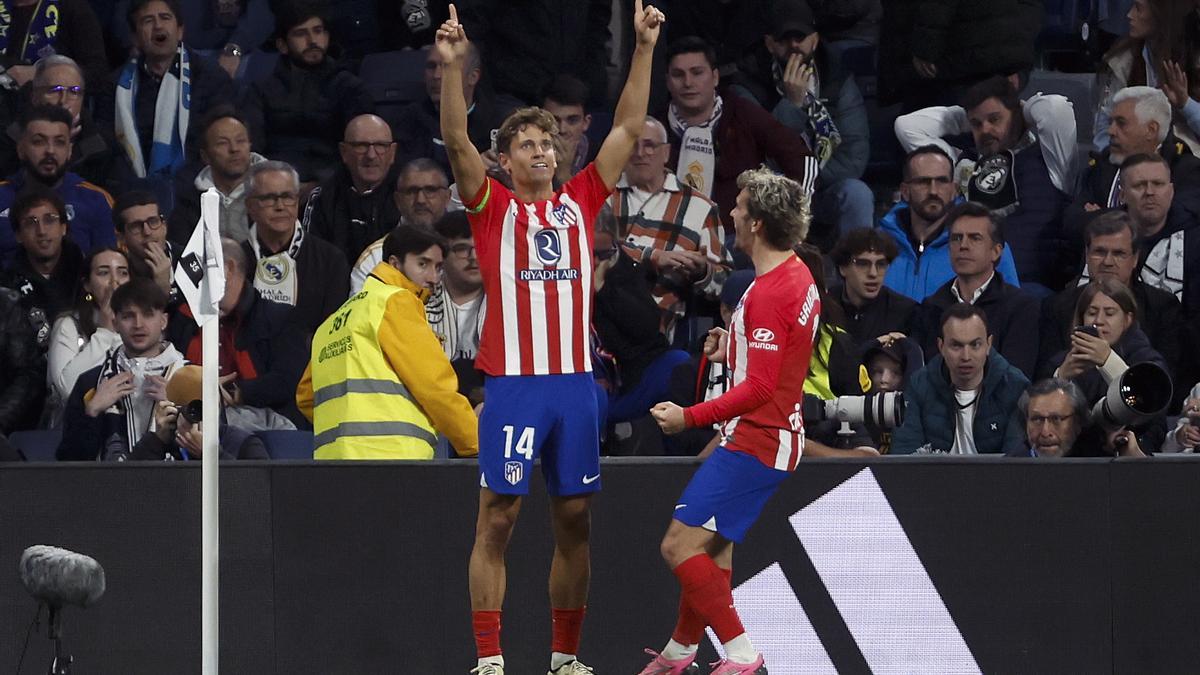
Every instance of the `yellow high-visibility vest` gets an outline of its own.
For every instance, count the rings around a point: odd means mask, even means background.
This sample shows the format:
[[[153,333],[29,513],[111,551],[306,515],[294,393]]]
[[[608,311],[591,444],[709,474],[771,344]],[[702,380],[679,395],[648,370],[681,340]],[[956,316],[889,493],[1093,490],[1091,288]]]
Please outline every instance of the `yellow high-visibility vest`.
[[[433,424],[385,359],[377,336],[389,299],[396,293],[410,292],[369,276],[362,291],[352,297],[319,327],[313,339],[311,365],[316,459],[433,459],[437,439]]]

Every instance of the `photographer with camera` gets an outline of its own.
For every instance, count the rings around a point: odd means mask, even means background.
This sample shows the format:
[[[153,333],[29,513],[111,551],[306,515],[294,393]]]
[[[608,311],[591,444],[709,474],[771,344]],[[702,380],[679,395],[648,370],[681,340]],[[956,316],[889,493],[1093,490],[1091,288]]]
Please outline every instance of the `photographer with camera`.
[[[105,460],[177,461],[198,460],[203,457],[202,408],[202,367],[197,365],[186,365],[177,369],[167,382],[164,400],[156,402],[154,410],[155,427],[153,433],[144,434],[138,442],[127,450],[122,443],[110,443],[106,451]],[[227,425],[225,403],[221,400],[218,436],[219,459],[270,459],[262,440],[248,431]]]
[[[131,280],[113,291],[110,303],[114,316],[114,327],[122,343],[108,352],[101,365],[79,376],[68,399],[64,415],[64,433],[57,454],[59,460],[93,460],[131,451],[146,434],[153,433],[162,419],[155,415],[156,404],[166,399],[166,380],[184,361],[184,357],[162,338],[167,324],[167,294],[150,279],[139,278]]]
[[[1200,383],[1197,383],[1191,390],[1183,406],[1180,417],[1174,430],[1168,437],[1162,449],[1165,452],[1195,452],[1200,445]]]
[[[995,453],[1012,451],[1024,443],[1024,433],[1014,415],[1019,398],[1029,383],[1028,379],[993,349],[985,314],[978,306],[957,302],[943,311],[938,345],[939,353],[909,380],[904,392],[906,407],[903,424],[893,433],[891,454],[910,454],[918,451],[957,454]]]
[[[1133,365],[1145,362],[1153,363],[1167,373],[1171,372],[1166,361],[1152,346],[1136,322],[1138,312],[1136,300],[1127,286],[1112,278],[1103,277],[1091,282],[1081,293],[1074,313],[1069,350],[1052,359],[1052,364],[1057,364],[1054,376],[1075,382],[1090,403],[1104,398],[1111,382],[1119,378]],[[1166,436],[1166,419],[1160,414],[1133,427],[1131,435],[1125,428],[1109,430],[1103,441],[1103,451],[1107,454],[1122,453],[1122,439],[1132,448],[1148,453],[1158,452]]]

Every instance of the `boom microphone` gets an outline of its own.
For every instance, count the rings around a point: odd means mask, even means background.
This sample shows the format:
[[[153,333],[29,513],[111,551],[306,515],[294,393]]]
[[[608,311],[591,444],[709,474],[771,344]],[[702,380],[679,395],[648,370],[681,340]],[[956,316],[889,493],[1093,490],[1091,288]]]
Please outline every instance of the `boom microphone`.
[[[97,561],[91,557],[53,546],[35,545],[24,550],[20,561],[19,570],[22,583],[28,592],[36,599],[54,609],[69,605],[86,607],[96,602],[105,592],[105,577],[103,569]]]

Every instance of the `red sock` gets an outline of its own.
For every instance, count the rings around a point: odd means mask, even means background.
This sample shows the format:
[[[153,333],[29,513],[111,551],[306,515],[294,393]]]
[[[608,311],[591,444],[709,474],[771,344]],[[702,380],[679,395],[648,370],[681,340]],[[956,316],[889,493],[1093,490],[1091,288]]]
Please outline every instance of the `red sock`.
[[[682,645],[691,645],[698,644],[702,638],[706,626],[704,621],[686,601],[681,595],[678,621],[671,639]],[[731,582],[732,570],[719,568],[727,583]]]
[[[500,643],[501,610],[472,610],[472,620],[478,659],[502,654]]]
[[[564,654],[577,654],[586,607],[574,609],[564,609],[552,608],[552,651]]]
[[[683,601],[687,603],[707,626],[711,626],[723,644],[746,632],[734,608],[728,573],[718,568],[712,559],[706,554],[697,554],[682,563],[673,570],[681,585]]]

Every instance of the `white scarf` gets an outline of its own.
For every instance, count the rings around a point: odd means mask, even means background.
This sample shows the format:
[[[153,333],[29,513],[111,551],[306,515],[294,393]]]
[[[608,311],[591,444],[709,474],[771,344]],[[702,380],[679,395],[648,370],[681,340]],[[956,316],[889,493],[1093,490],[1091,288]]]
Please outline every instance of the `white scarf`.
[[[432,293],[425,305],[427,321],[441,342],[445,353],[450,360],[474,358],[478,351],[479,341],[486,312],[485,299],[482,294],[465,307],[460,307],[453,302],[443,283],[439,288]],[[459,332],[460,314],[464,324],[474,327],[471,334],[463,335]]]
[[[153,431],[155,401],[144,395],[143,385],[147,376],[159,376],[168,378],[177,367],[186,363],[185,359],[170,343],[164,342],[162,353],[153,357],[127,357],[123,345],[110,350],[102,366],[97,384],[118,374],[125,372],[132,372],[134,376],[133,385],[133,393],[124,397],[105,413],[123,414],[126,423],[127,439],[127,450],[131,453],[133,448],[146,432]]]
[[[1158,242],[1148,255],[1141,271],[1140,277],[1143,283],[1171,292],[1182,303],[1184,272],[1185,263],[1184,259],[1185,231],[1179,231]]]
[[[264,257],[259,242],[256,223],[250,227],[248,242],[252,248],[257,260],[254,287],[267,299],[295,307],[298,300],[298,278],[296,261],[305,235],[304,230],[297,220],[291,244],[281,252]]]
[[[150,160],[147,166],[137,131],[134,107],[140,67],[138,57],[132,58],[119,73],[115,97],[116,126],[115,131],[117,140],[122,144],[138,178],[159,174],[172,175],[183,165],[189,119],[191,88],[191,69],[187,52],[180,42],[176,60],[162,78],[157,94]]]
[[[689,125],[681,119],[675,104],[671,103],[668,110],[668,121],[673,132],[681,138],[676,174],[680,180],[707,197],[711,197],[715,174],[715,142],[713,133],[723,111],[723,102],[721,96],[716,96],[712,116],[706,122],[696,125]]]

